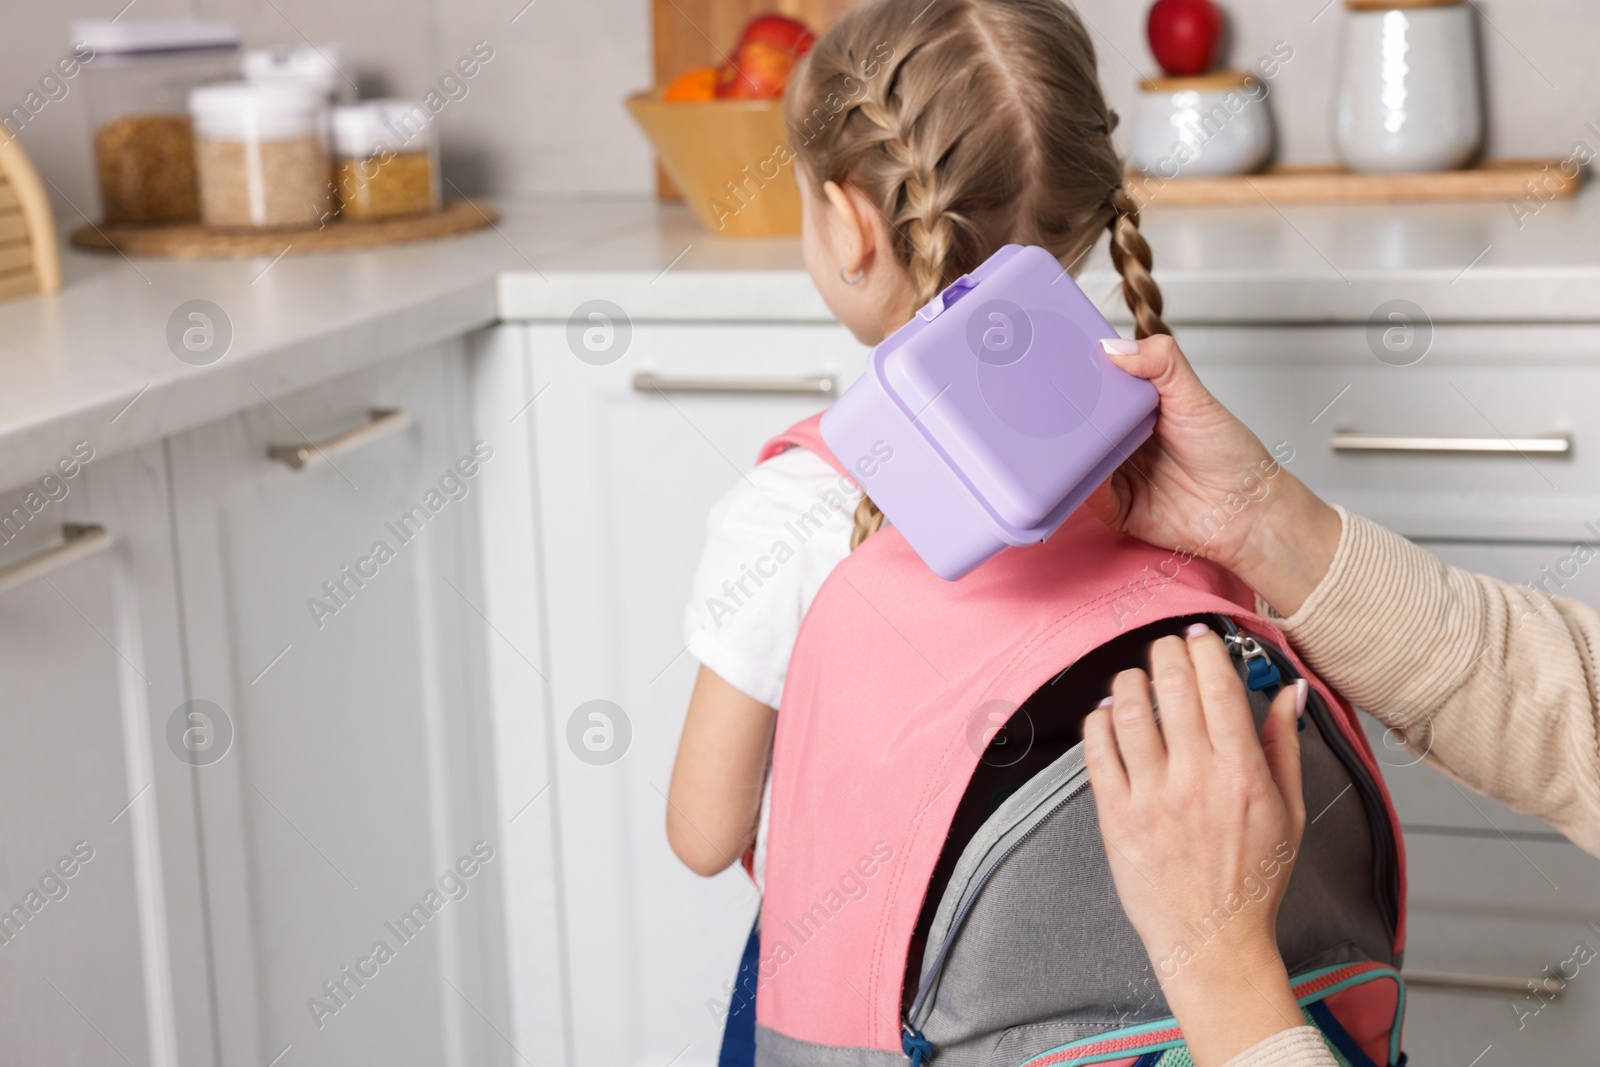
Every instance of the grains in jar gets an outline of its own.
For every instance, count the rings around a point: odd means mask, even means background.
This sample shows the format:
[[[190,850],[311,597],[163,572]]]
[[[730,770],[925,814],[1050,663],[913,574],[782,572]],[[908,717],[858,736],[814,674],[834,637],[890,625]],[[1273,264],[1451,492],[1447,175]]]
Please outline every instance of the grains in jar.
[[[202,222],[215,229],[301,229],[321,226],[330,214],[329,164],[324,140],[323,105],[320,96],[303,85],[230,83],[199,88],[190,95],[190,109],[194,119]]]
[[[115,223],[149,223],[191,220],[200,214],[192,122],[185,114],[128,114],[106,121],[94,133],[94,152],[105,220]]]
[[[149,20],[136,18],[74,19],[70,29],[74,55],[80,58],[92,134],[94,162],[104,217],[110,223],[165,223],[191,221],[198,216],[199,203],[191,121],[187,109],[187,96],[196,86],[237,76],[239,31],[231,24],[188,18]]]
[[[440,207],[437,152],[431,113],[420,101],[376,100],[334,109],[332,122],[336,165],[334,182],[343,217],[358,221],[428,213]]]
[[[434,162],[427,152],[410,152],[363,159],[340,159],[335,165],[335,186],[342,216],[353,221],[428,213],[435,208]]]

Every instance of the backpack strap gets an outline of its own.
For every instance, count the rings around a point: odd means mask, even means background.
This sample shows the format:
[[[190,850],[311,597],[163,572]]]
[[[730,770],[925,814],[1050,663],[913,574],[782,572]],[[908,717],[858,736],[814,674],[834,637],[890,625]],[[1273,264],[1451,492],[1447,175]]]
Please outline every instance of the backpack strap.
[[[762,447],[757,459],[758,464],[792,448],[799,447],[816,454],[842,475],[849,477],[849,473],[824,442],[820,429],[820,421],[825,411],[815,414],[793,425],[787,430],[770,440]]]

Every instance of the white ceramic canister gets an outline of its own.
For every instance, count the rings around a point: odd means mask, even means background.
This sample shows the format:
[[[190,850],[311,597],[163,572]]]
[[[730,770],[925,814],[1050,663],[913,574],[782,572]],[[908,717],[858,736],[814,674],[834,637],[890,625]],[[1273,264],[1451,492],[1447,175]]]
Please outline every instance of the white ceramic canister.
[[[1475,20],[1472,5],[1462,0],[1347,0],[1334,134],[1340,159],[1349,170],[1360,172],[1422,172],[1453,169],[1468,163],[1481,146],[1483,121]]]
[[[1187,176],[1233,175],[1253,172],[1265,162],[1273,146],[1273,123],[1267,103],[1268,84],[1246,72],[1220,72],[1208,75],[1143,79],[1129,135],[1129,161],[1147,174],[1167,180]]]

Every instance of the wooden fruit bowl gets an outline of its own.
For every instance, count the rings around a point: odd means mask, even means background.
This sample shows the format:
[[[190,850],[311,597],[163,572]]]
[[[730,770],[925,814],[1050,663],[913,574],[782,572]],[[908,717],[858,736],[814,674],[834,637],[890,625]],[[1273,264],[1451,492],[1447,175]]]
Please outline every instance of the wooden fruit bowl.
[[[660,162],[702,224],[713,234],[744,236],[794,235],[800,233],[800,198],[780,100],[728,100],[666,102],[654,91],[628,97],[627,106],[656,148]]]

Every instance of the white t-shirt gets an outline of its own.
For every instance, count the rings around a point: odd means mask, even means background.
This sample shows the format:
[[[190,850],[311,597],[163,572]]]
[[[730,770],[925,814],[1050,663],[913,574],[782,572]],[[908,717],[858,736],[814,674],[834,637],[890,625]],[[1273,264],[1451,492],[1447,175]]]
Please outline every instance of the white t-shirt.
[[[860,490],[814,453],[795,447],[758,465],[713,507],[708,520],[708,536],[685,613],[685,638],[690,654],[728,683],[763,704],[778,708],[791,655],[802,619],[827,575],[846,557]],[[770,782],[763,796],[756,841],[755,868],[758,885],[763,881]]]

